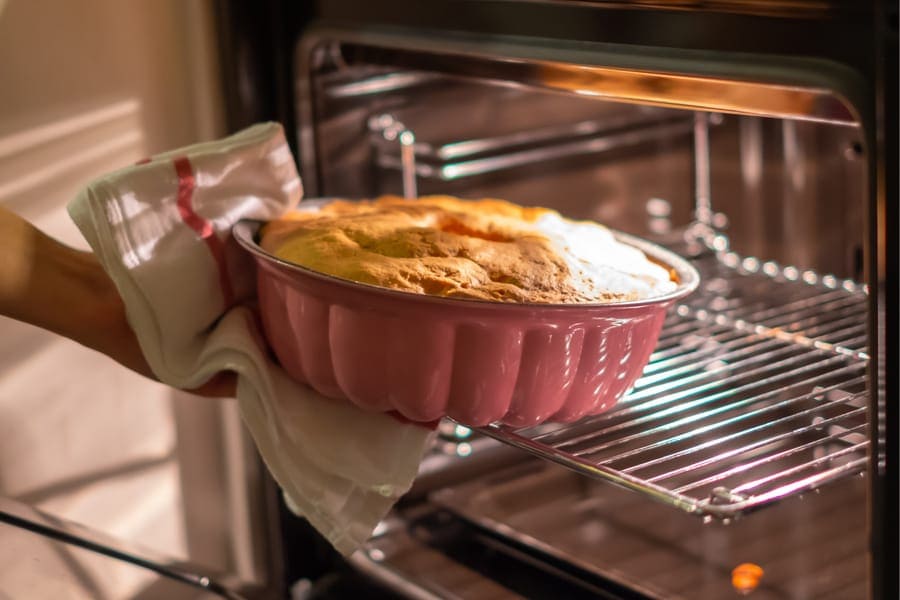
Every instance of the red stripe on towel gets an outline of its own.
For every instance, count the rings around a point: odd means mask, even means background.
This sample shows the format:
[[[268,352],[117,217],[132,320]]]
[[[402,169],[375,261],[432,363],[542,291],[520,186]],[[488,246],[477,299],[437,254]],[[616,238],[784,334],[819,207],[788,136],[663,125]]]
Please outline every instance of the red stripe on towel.
[[[212,223],[205,219],[195,212],[192,205],[193,193],[195,189],[195,178],[192,166],[188,158],[185,156],[174,159],[174,165],[178,179],[177,206],[182,220],[204,240],[217,266],[220,286],[226,308],[233,303],[233,292],[227,269],[223,242],[215,233]]]

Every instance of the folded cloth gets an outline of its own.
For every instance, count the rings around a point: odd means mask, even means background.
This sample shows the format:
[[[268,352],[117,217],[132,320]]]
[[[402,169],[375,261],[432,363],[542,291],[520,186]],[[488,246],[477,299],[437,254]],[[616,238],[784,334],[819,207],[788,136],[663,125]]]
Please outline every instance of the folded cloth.
[[[93,181],[68,206],[69,213],[117,287],[147,361],[161,382],[180,388],[195,388],[223,369],[238,373],[237,399],[240,411],[263,459],[285,495],[287,505],[306,518],[342,553],[351,553],[369,537],[376,524],[413,482],[430,430],[380,414],[364,413],[349,403],[328,399],[293,381],[271,359],[251,307],[256,280],[252,261],[232,242],[231,227],[242,218],[268,220],[295,206],[303,192],[294,161],[279,124],[258,124],[225,139],[165,153]]]

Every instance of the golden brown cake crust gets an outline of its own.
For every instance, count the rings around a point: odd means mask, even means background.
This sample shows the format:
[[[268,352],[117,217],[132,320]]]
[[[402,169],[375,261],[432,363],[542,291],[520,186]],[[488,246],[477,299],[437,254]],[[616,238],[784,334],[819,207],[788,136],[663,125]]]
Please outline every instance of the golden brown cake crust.
[[[626,300],[631,298],[621,294],[587,298],[572,285],[568,266],[553,248],[549,239],[530,225],[543,215],[552,212],[548,209],[523,207],[500,200],[465,200],[444,196],[429,196],[410,201],[394,196],[383,196],[374,200],[357,202],[337,201],[328,204],[318,211],[295,211],[267,224],[262,230],[261,245],[266,251],[287,261],[324,273],[350,280],[388,288],[432,295],[510,302],[561,303]]]

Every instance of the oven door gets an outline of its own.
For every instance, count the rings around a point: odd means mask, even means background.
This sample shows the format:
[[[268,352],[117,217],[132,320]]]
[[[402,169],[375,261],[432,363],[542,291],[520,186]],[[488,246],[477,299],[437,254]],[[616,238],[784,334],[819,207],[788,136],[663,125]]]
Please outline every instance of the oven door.
[[[72,599],[121,598],[221,599],[238,600],[255,597],[261,589],[183,562],[172,560],[132,544],[127,544],[85,527],[56,518],[16,501],[0,498],[0,552],[3,556],[0,583],[4,597],[41,599],[62,598]]]

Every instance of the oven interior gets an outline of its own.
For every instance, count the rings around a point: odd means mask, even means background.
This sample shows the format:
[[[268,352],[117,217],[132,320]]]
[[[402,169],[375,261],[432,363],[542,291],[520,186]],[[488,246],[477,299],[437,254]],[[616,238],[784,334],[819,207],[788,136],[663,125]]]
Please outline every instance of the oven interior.
[[[664,102],[664,86],[655,98],[608,89],[602,76],[585,86],[559,85],[542,62],[493,57],[492,68],[468,73],[457,65],[470,58],[435,52],[392,53],[385,48],[331,34],[318,36],[298,50],[297,105],[299,156],[308,196],[370,197],[383,193],[498,198],[555,208],[568,217],[592,219],[672,248],[695,262],[702,276],[700,290],[673,308],[644,377],[613,411],[569,425],[548,425],[522,430],[491,426],[478,431],[444,422],[414,488],[382,524],[367,547],[349,559],[352,569],[404,596],[478,598],[514,597],[817,598],[864,598],[867,589],[866,470],[868,462],[869,315],[872,310],[865,273],[868,166],[864,130],[851,111],[821,111],[798,102],[779,112],[751,109],[767,88],[751,90],[746,107],[711,96],[704,101]],[[841,95],[818,91],[832,105],[846,104]]]

